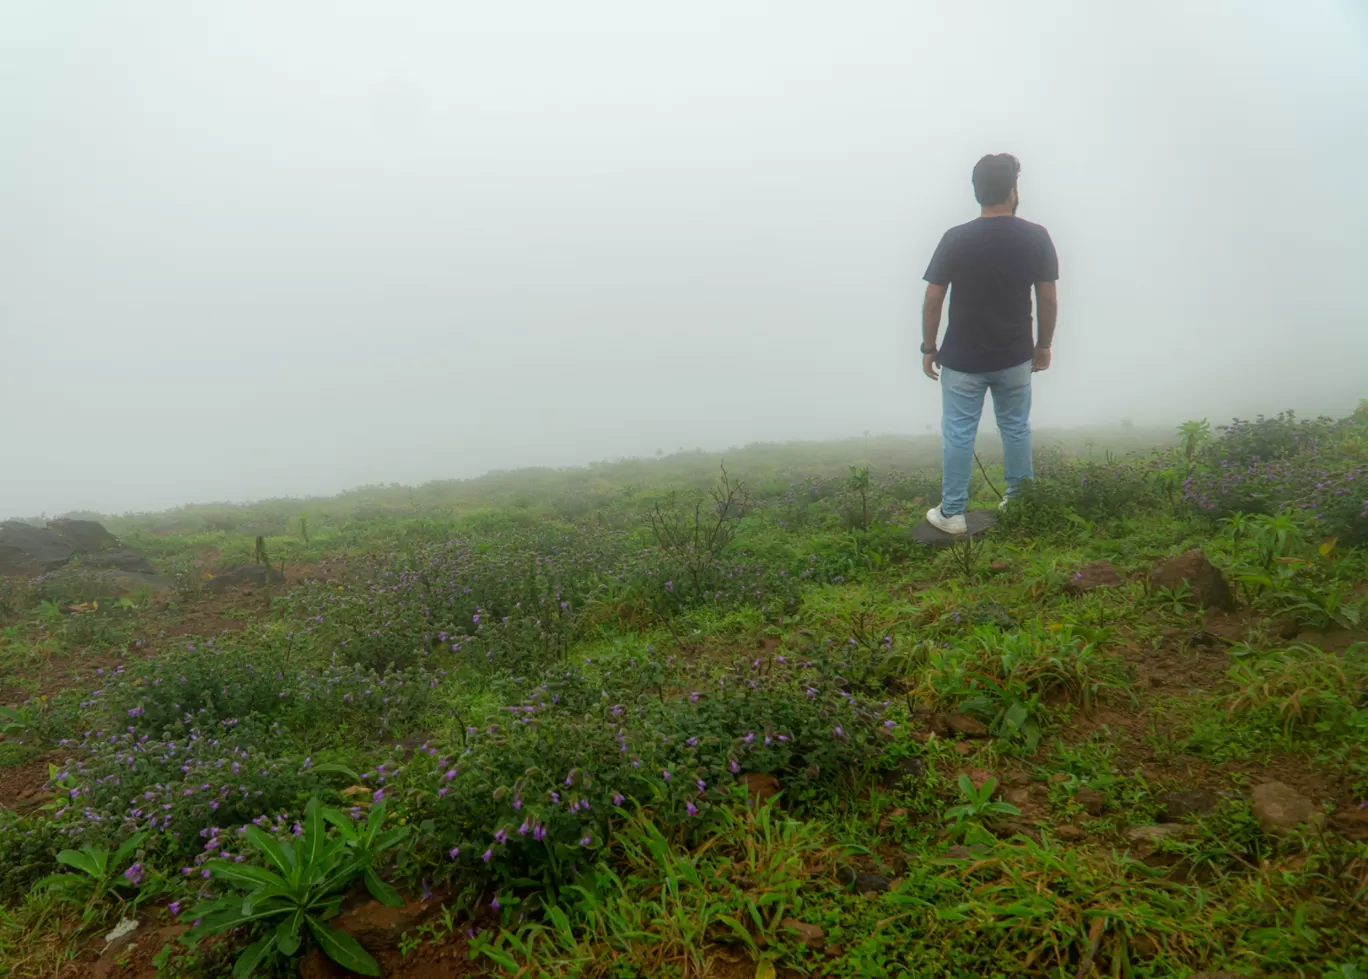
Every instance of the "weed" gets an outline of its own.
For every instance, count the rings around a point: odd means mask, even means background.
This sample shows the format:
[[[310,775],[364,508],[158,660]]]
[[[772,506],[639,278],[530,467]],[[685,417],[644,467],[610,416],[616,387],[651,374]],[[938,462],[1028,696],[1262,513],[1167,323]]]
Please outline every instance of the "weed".
[[[398,845],[408,831],[402,826],[383,831],[385,803],[374,806],[361,829],[354,829],[348,815],[322,806],[315,797],[305,808],[303,827],[297,843],[277,840],[253,824],[244,828],[247,842],[276,869],[219,859],[208,861],[203,868],[216,881],[239,893],[197,904],[189,914],[199,922],[186,936],[191,941],[241,928],[270,932],[243,950],[233,968],[234,979],[246,979],[278,955],[288,958],[298,953],[306,936],[311,936],[327,956],[350,971],[371,976],[381,975],[378,964],[353,937],[325,924],[338,911],[343,893],[353,881],[360,877],[373,898],[391,907],[403,904],[397,892],[377,875],[374,862]],[[326,832],[325,821],[337,831],[335,838]]]

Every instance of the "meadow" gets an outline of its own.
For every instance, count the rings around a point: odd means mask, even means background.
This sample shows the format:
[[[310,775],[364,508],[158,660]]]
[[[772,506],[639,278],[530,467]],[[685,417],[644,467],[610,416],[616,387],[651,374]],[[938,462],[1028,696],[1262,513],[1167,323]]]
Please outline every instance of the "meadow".
[[[1124,429],[1042,435],[1035,480],[981,542],[933,551],[907,534],[940,492],[935,439],[879,437],[671,456],[404,487],[370,487],[326,499],[189,507],[158,514],[89,515],[148,558],[166,587],[116,591],[79,562],[47,575],[0,581],[0,976],[82,979],[299,975],[676,977],[1173,976],[1368,977],[1368,402],[1344,419],[1263,418],[1161,432]],[[973,505],[996,506],[1001,470],[989,446]],[[219,590],[214,578],[250,563],[267,566],[261,584]]]

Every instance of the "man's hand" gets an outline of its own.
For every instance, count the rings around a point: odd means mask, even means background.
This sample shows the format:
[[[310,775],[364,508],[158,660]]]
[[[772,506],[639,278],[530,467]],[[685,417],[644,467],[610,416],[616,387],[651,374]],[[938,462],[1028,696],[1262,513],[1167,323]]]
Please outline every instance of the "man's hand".
[[[933,381],[938,381],[939,376],[936,370],[935,358],[936,354],[923,354],[923,371],[926,376]]]
[[[1033,372],[1039,372],[1048,370],[1051,364],[1051,349],[1048,347],[1036,347],[1033,354],[1032,363],[1032,368]]]

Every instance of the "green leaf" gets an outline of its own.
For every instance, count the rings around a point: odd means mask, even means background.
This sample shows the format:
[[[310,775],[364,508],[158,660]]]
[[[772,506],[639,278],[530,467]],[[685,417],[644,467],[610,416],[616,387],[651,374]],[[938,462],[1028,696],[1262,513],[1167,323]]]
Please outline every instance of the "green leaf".
[[[363,835],[363,844],[367,849],[371,847],[384,821],[387,804],[384,799],[371,809],[367,818],[365,831]]]
[[[479,949],[478,951],[506,970],[516,972],[519,967],[517,962],[512,956],[507,953],[489,946],[486,946]]]
[[[289,913],[291,909],[290,905],[275,904],[267,907],[257,906],[245,913],[239,898],[225,898],[198,905],[185,916],[201,922],[192,930],[196,937],[217,934],[228,930]]]
[[[336,763],[325,763],[313,766],[308,770],[316,774],[339,774],[349,778],[354,785],[362,782],[361,776],[357,774],[354,770],[344,765]]]
[[[273,838],[256,826],[248,824],[245,828],[245,835],[248,841],[267,857],[287,879],[293,879],[295,868],[294,856],[291,849]]]
[[[390,849],[409,834],[409,826],[396,826],[379,835],[367,848],[373,855],[379,855]]]
[[[323,819],[334,827],[342,838],[349,842],[355,842],[359,840],[359,836],[356,830],[353,820],[346,814],[336,809],[326,806],[322,811]]]
[[[72,867],[85,873],[92,877],[101,877],[101,868],[100,864],[91,853],[85,851],[63,850],[57,854],[56,859],[59,863]]]
[[[211,860],[204,865],[215,878],[226,880],[243,887],[272,887],[284,890],[288,888],[287,882],[278,875],[264,868],[222,860]]]
[[[136,833],[130,837],[116,850],[112,859],[112,869],[118,869],[128,857],[132,855],[142,843],[147,835],[146,831]]]
[[[258,967],[276,944],[276,937],[258,941],[247,947],[238,958],[235,963],[232,971],[233,979],[250,979]]]
[[[346,933],[329,928],[309,916],[306,920],[313,936],[325,954],[335,962],[347,969],[358,974],[377,977],[381,974],[378,964],[354,938]]]
[[[281,953],[286,956],[293,956],[299,949],[301,942],[300,928],[302,923],[303,913],[298,910],[280,922],[275,933],[275,941]]]
[[[392,907],[401,907],[403,903],[402,899],[396,889],[381,879],[371,868],[367,867],[364,871],[364,880],[366,888],[373,897],[382,904]]]
[[[310,798],[306,806],[303,833],[299,851],[297,855],[301,873],[306,875],[321,864],[325,845],[327,841],[321,811],[321,804],[317,796]]]

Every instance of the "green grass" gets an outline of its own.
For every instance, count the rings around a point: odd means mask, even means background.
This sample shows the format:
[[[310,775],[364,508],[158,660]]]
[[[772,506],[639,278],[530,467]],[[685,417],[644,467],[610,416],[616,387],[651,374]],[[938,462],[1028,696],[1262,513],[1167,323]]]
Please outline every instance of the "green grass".
[[[1284,419],[1218,436],[1192,426],[1193,447],[1126,458],[1107,454],[1158,440],[1131,432],[1081,436],[1041,458],[1037,482],[995,535],[968,555],[922,551],[905,534],[935,490],[931,441],[885,439],[737,450],[726,465],[750,487],[742,518],[717,517],[706,492],[718,488],[717,458],[696,454],[407,488],[377,486],[331,499],[201,507],[110,522],[177,584],[168,608],[140,601],[70,612],[68,605],[101,597],[14,584],[0,594],[0,657],[19,699],[42,688],[0,748],[0,769],[60,748],[55,804],[29,815],[0,811],[0,971],[48,976],[134,904],[160,925],[180,906],[229,894],[201,871],[224,850],[262,867],[262,838],[302,846],[294,829],[311,797],[358,817],[381,800],[404,839],[374,867],[384,880],[445,895],[446,909],[400,942],[408,956],[432,945],[470,955],[493,974],[603,977],[812,974],[831,976],[1184,976],[1200,971],[1348,977],[1368,973],[1368,849],[1335,823],[1276,836],[1259,828],[1248,793],[1255,782],[1289,778],[1341,816],[1368,797],[1368,645],[1335,651],[1274,638],[1273,616],[1352,639],[1365,567],[1354,514],[1342,507],[1318,519],[1289,496],[1274,513],[1212,511],[1181,495],[1182,478],[1220,471],[1223,456],[1299,444]],[[1189,643],[1205,620],[1184,594],[1153,594],[1143,576],[1160,559],[1200,546],[1236,584],[1253,630],[1247,643]],[[77,884],[31,885],[56,871],[59,849],[114,848],[137,830],[136,870],[74,913],[58,898]],[[253,560],[257,535],[292,582],[269,597],[209,600],[202,575]],[[254,937],[249,929],[217,943],[162,951],[165,975],[219,977]],[[1316,466],[1354,470],[1365,420],[1357,416],[1317,431]],[[1177,829],[1152,830],[1165,792],[1202,786],[1221,799]],[[1079,566],[1109,559],[1123,584],[1076,597],[1067,590]],[[186,615],[212,614],[244,625],[221,637],[185,634]],[[255,822],[254,847],[243,847],[236,827]],[[316,835],[341,854],[345,832]],[[260,974],[290,974],[284,955]],[[995,502],[980,479],[976,503]]]

